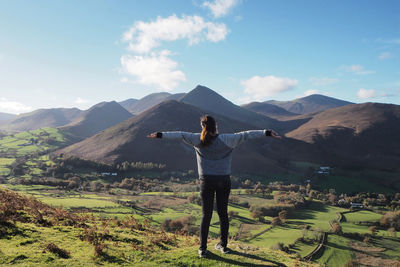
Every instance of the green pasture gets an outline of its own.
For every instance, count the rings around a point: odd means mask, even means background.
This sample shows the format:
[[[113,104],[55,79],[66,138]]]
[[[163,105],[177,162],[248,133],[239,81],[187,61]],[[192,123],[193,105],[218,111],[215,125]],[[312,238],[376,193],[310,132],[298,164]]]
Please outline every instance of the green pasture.
[[[0,158],[0,166],[12,165],[11,164],[16,160],[13,158]]]
[[[351,223],[358,222],[371,222],[378,221],[381,219],[382,215],[371,211],[365,210],[359,210],[361,211],[351,212],[343,214],[343,221]]]
[[[343,176],[333,175],[328,175],[320,178],[317,183],[321,188],[333,188],[339,193],[365,192],[394,192],[393,188],[384,186],[376,182],[373,182],[369,180],[356,177]]]
[[[68,209],[71,208],[93,208],[114,207],[119,207],[120,205],[110,201],[98,199],[76,198],[70,198],[72,197],[65,198],[59,197],[61,198],[45,197],[37,196],[37,198],[47,204],[55,206],[61,206]]]
[[[294,211],[289,217],[288,224],[292,224],[299,225],[305,224],[322,229],[324,231],[329,231],[330,229],[329,221],[334,220],[338,218],[338,212],[342,212],[347,211],[347,209],[326,205],[318,201],[313,201],[306,209],[302,209]]]
[[[344,237],[336,235],[328,235],[327,242],[324,248],[323,253],[317,260],[318,262],[326,265],[327,266],[344,266],[352,258],[353,254],[349,246],[349,240]]]
[[[250,244],[258,246],[270,247],[278,243],[282,243],[286,245],[292,244],[297,238],[301,237],[301,230],[295,227],[290,226],[286,225],[276,226],[267,231],[266,232],[264,228],[261,232],[265,232],[260,235],[254,238],[248,239]]]

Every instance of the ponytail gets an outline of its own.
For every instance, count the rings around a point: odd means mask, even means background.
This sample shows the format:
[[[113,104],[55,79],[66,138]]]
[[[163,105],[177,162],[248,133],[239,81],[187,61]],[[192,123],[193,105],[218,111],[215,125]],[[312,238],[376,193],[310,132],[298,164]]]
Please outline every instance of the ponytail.
[[[201,124],[203,128],[201,134],[200,138],[202,146],[206,146],[210,144],[212,140],[215,136],[216,130],[216,123],[213,117],[212,117],[208,115],[203,115],[205,116],[201,117]]]

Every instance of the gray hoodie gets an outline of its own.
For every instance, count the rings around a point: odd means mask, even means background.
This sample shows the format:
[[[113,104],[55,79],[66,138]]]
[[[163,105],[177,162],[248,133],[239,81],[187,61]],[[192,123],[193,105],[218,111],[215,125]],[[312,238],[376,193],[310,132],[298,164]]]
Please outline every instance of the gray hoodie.
[[[177,131],[171,132],[162,132],[162,138],[169,139],[181,139],[186,143],[194,147],[196,154],[198,169],[198,173],[200,177],[206,175],[230,175],[231,171],[232,153],[233,149],[246,140],[268,136],[270,135],[270,130],[252,130],[229,134],[220,134],[215,138],[206,146],[201,146],[200,133],[193,133]]]

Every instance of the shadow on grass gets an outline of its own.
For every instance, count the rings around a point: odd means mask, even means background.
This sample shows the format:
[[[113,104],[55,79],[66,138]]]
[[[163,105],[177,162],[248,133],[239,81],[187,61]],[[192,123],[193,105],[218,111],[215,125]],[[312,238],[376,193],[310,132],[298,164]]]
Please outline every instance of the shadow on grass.
[[[125,261],[115,256],[111,255],[105,252],[103,252],[98,256],[98,260],[103,261],[110,263],[115,263],[119,265],[126,263]]]
[[[306,208],[307,209],[296,210],[293,214],[289,219],[296,219],[300,220],[311,219],[315,218],[315,213],[323,212],[327,212],[328,211],[325,205],[321,203],[317,202],[313,202],[313,203]]]
[[[208,251],[207,255],[207,259],[209,259],[227,263],[227,264],[241,266],[261,266],[287,266],[283,264],[282,263],[267,259],[264,258],[259,256],[248,254],[233,250],[231,250],[229,254],[234,255],[235,255],[246,258],[261,261],[266,263],[259,264],[253,263],[243,262],[236,260],[222,257],[210,251]]]
[[[256,221],[250,219],[242,216],[236,215],[235,218],[236,219],[243,223],[250,224],[256,224]]]
[[[248,210],[248,208],[246,208],[235,203],[233,203],[229,202],[229,206],[235,207],[235,208],[244,210]]]
[[[0,239],[9,239],[13,236],[20,235],[18,236],[26,237],[28,236],[24,231],[20,229],[13,224],[8,222],[0,222]],[[36,230],[31,230],[32,232]]]

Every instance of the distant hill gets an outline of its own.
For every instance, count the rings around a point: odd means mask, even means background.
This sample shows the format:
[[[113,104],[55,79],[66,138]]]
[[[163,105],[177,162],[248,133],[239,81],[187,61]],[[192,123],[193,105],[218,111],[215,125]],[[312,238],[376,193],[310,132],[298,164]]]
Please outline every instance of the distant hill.
[[[129,99],[128,99],[117,103],[119,104],[124,108],[129,111],[129,110],[140,100],[131,98]]]
[[[171,100],[172,101],[166,101],[130,119],[80,142],[58,151],[58,153],[63,153],[101,162],[112,163],[127,161],[141,161],[167,164],[167,168],[171,170],[192,169],[196,169],[196,164],[194,150],[180,141],[153,140],[146,138],[146,135],[155,131],[171,131],[178,130],[196,132],[200,132],[199,120],[204,111],[190,105]],[[275,141],[269,138],[255,142],[250,141],[245,145],[239,147],[234,155],[234,170],[241,171],[261,172],[279,168],[275,165],[273,160],[265,155],[268,151],[268,147],[270,143]],[[220,132],[234,132],[243,130],[252,129],[252,125],[241,122],[216,114],[212,114],[217,119]]]
[[[353,163],[357,161],[360,166],[370,167],[373,165],[380,168],[398,168],[398,162],[400,162],[400,142],[398,142],[400,134],[400,105],[373,103],[366,103],[364,104],[356,104],[330,109],[317,114],[310,120],[302,125],[298,128],[286,134],[286,136],[312,144],[317,147],[334,162],[345,164],[347,160]]]
[[[258,102],[251,102],[251,103],[243,105],[241,107],[264,115],[273,118],[277,118],[294,116],[298,115],[298,114],[291,112],[287,111],[287,110],[276,105],[266,103]]]
[[[80,117],[71,123],[60,128],[70,133],[79,138],[84,138],[89,137],[99,132],[115,125],[132,117],[132,114],[130,113],[119,104],[114,101],[109,102],[102,102],[93,106],[89,109],[84,112]]]
[[[173,94],[167,97],[166,100],[173,100],[180,101],[180,99],[181,99],[187,94],[185,93],[176,93],[178,94]]]
[[[274,100],[266,101],[263,103],[272,104],[280,107],[290,112],[298,114],[303,114],[323,111],[332,108],[348,105],[353,103],[330,97],[322,95],[316,94],[312,95],[290,101],[278,101]]]
[[[0,124],[1,124],[16,117],[18,115],[6,113],[0,112]]]
[[[45,127],[56,127],[65,125],[71,122],[82,114],[83,111],[76,108],[53,108],[51,109],[39,109],[32,112],[28,113],[21,114],[1,125],[1,129],[12,131],[24,131],[33,130]]]

